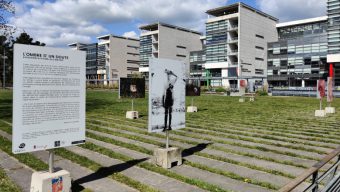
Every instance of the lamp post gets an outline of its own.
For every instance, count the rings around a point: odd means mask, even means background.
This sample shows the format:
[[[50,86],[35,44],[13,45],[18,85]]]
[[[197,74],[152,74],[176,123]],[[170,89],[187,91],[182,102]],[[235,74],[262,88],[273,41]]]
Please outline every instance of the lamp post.
[[[6,76],[5,78],[6,72],[5,74],[6,67],[6,63],[5,62],[6,58],[5,53],[5,48],[3,45],[3,56],[2,54],[3,62],[3,78],[2,82],[3,86],[3,89],[5,89],[5,80]]]
[[[287,72],[288,78],[288,89],[290,89],[290,63],[288,63],[288,74]]]

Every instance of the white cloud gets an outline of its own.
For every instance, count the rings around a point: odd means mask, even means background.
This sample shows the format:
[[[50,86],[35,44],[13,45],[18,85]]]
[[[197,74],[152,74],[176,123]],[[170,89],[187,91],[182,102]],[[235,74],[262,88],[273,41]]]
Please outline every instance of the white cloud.
[[[121,36],[125,37],[134,38],[138,38],[139,37],[135,31],[128,31],[130,32],[126,32]]]
[[[325,16],[326,14],[326,0],[257,0],[257,4],[258,4],[260,10],[273,16],[278,18],[281,22],[294,20],[303,19],[314,17]]]
[[[109,25],[113,25],[117,24],[124,25],[135,25],[138,23],[149,23],[159,21],[203,31],[204,29],[204,21],[207,17],[205,13],[206,10],[220,6],[225,5],[228,0],[173,0],[169,1],[159,0],[75,0],[71,1],[67,0],[57,0],[54,2],[47,2],[39,3],[36,1],[30,0],[20,4],[16,4],[19,11],[16,16],[11,19],[11,23],[26,31],[36,39],[49,45],[54,46],[65,46],[65,42],[72,37],[76,38],[70,42],[79,40],[88,41],[91,37],[95,37],[104,33],[116,33],[113,31],[108,31]],[[135,35],[131,31],[125,35]]]

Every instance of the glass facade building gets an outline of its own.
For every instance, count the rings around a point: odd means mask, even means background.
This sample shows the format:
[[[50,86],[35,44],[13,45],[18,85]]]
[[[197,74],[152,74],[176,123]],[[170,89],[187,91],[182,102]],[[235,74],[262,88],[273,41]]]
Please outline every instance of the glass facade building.
[[[211,86],[220,86],[237,88],[241,79],[246,79],[252,82],[261,81],[266,78],[267,56],[266,58],[267,42],[276,41],[277,37],[276,24],[278,19],[256,9],[240,2],[212,9],[206,11],[208,18],[206,22],[205,50],[206,60],[202,70],[206,77],[211,77]],[[192,67],[191,70],[194,71],[197,69]],[[197,75],[192,72],[191,75]]]
[[[285,23],[278,25],[277,29],[279,37],[279,41],[270,43],[268,43],[268,67],[267,71],[269,84],[273,86],[298,87],[312,87],[316,86],[316,81],[321,78],[326,79],[328,74],[327,61],[327,17],[317,18]]]
[[[200,77],[205,76],[204,68],[204,64],[206,61],[206,56],[204,48],[203,50],[195,51],[190,52],[190,76],[193,77]]]
[[[228,60],[227,57],[227,41],[228,37],[227,33],[228,25],[228,20],[220,20],[222,21],[217,21],[209,23],[206,24],[206,58],[207,62],[212,62],[210,63],[217,62],[224,62]]]
[[[98,61],[98,45],[97,43],[93,43],[93,44],[80,45],[79,48],[79,50],[86,51],[86,78],[89,79],[97,79],[97,71],[99,62]]]
[[[140,47],[139,51],[140,57],[140,67],[148,67],[149,59],[151,56],[152,58],[152,35],[149,35],[145,36],[141,36],[140,39]]]
[[[340,0],[328,0],[327,3],[328,25],[328,30],[327,28],[328,36],[328,64],[333,64],[334,67],[335,83],[336,86],[340,86]]]
[[[328,53],[333,54],[340,53],[340,0],[328,0],[327,6],[328,10]]]

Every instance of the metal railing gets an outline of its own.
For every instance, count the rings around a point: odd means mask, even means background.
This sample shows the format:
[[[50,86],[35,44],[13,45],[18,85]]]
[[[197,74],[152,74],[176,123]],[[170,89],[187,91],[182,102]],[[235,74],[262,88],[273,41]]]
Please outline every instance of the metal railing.
[[[340,146],[330,153],[320,161],[304,172],[302,174],[279,190],[279,192],[289,192],[294,190],[302,184],[302,183],[307,182],[310,177],[312,177],[310,185],[304,189],[298,191],[309,192],[340,192],[340,172],[338,168],[340,165]],[[326,164],[330,163],[330,162],[335,159],[335,161],[332,166],[325,171],[321,176],[319,176],[321,168],[323,168]]]

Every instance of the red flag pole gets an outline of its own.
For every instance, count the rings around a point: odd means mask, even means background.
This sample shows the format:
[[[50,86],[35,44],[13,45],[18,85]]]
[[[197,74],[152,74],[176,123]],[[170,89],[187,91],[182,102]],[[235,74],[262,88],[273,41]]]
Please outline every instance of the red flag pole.
[[[333,92],[332,88],[333,89],[332,83],[334,75],[334,67],[332,63],[330,63],[329,68],[329,81],[331,82],[329,82],[331,86],[330,86],[327,88],[332,90],[328,90],[328,94],[332,94],[330,95],[326,95],[329,97],[329,101],[328,103],[330,108],[331,106],[332,100],[331,96],[332,98],[333,94],[332,92]]]

